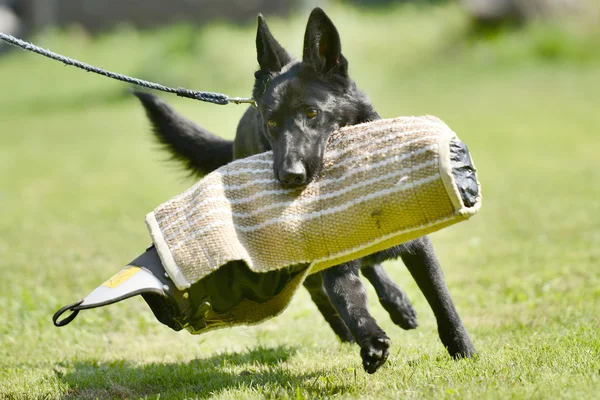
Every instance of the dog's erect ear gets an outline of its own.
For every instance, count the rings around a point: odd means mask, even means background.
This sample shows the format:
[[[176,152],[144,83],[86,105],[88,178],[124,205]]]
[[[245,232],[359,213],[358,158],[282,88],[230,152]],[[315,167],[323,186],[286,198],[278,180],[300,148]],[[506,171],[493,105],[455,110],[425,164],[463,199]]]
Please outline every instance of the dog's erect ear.
[[[261,13],[258,16],[258,25],[256,38],[257,60],[262,71],[276,72],[280,71],[282,67],[289,63],[292,59],[285,49],[282,47],[272,35]]]
[[[305,33],[304,42],[303,61],[311,65],[316,68],[318,72],[325,74],[332,72],[340,75],[347,76],[347,61],[341,52],[341,41],[337,29],[333,23],[321,8],[314,8],[309,17]]]

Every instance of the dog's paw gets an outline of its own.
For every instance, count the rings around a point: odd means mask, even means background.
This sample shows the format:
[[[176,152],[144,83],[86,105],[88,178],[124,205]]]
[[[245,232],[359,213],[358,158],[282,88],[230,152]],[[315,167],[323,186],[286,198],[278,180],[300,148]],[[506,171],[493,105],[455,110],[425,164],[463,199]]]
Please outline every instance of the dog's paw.
[[[458,344],[456,343],[451,343],[451,345],[447,347],[449,354],[455,359],[471,358],[477,354],[476,350],[472,343],[462,343]]]
[[[394,323],[403,329],[408,330],[415,329],[418,325],[417,318],[417,314],[409,300],[396,297],[393,301],[381,299],[381,304],[388,313]]]
[[[389,355],[389,349],[391,342],[389,338],[384,334],[380,336],[375,336],[366,342],[361,347],[361,355],[363,362],[363,367],[367,373],[372,374],[376,372],[386,361]]]
[[[464,329],[460,329],[457,331],[450,329],[444,329],[443,327],[439,327],[440,338],[449,353],[454,359],[469,358],[473,357],[476,353],[476,350],[468,334]]]

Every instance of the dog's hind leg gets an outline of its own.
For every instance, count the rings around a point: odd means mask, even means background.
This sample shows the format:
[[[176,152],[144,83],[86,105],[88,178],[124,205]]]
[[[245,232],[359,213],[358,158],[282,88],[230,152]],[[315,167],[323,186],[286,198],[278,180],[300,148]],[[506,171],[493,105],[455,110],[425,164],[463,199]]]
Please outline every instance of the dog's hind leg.
[[[329,298],[323,286],[323,280],[320,273],[316,273],[308,276],[303,284],[310,294],[313,301],[325,319],[338,337],[343,342],[354,342],[354,338],[337,311],[331,303]]]
[[[395,324],[406,330],[414,329],[418,326],[417,319],[417,315],[407,295],[389,276],[381,264],[378,263],[373,265],[366,265],[361,267],[361,273],[368,279],[375,289],[381,304],[388,313]]]
[[[354,260],[322,271],[324,287],[330,299],[336,308],[361,349],[361,355],[364,369],[369,373],[373,373],[387,361],[389,353],[390,340],[368,311],[366,291],[359,277],[360,261]]]
[[[466,330],[455,308],[446,285],[440,265],[434,252],[432,244],[428,237],[423,237],[403,245],[400,256],[426,298],[432,309],[437,321],[440,339],[453,358],[471,357],[476,351]]]

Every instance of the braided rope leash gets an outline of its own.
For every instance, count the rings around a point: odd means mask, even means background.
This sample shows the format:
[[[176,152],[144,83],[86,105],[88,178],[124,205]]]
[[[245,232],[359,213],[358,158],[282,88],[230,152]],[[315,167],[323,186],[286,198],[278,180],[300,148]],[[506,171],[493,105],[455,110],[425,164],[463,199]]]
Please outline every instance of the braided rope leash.
[[[238,104],[247,103],[255,106],[255,101],[251,98],[242,98],[238,97],[232,98],[224,94],[203,91],[199,91],[183,88],[174,88],[152,82],[147,81],[108,71],[68,57],[58,54],[17,38],[11,35],[0,32],[0,40],[12,45],[28,51],[33,52],[54,60],[61,62],[66,65],[72,66],[113,79],[143,87],[151,89],[175,94],[180,97],[188,98],[220,105],[226,105],[230,103]]]

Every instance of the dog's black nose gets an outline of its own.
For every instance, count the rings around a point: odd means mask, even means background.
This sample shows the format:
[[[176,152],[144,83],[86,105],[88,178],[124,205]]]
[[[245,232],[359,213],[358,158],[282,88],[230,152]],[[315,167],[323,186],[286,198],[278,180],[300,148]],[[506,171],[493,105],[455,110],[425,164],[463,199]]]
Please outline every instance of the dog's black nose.
[[[282,169],[279,174],[279,179],[282,184],[286,187],[298,187],[306,184],[307,180],[307,176],[305,167],[301,163],[297,163],[290,167]]]

